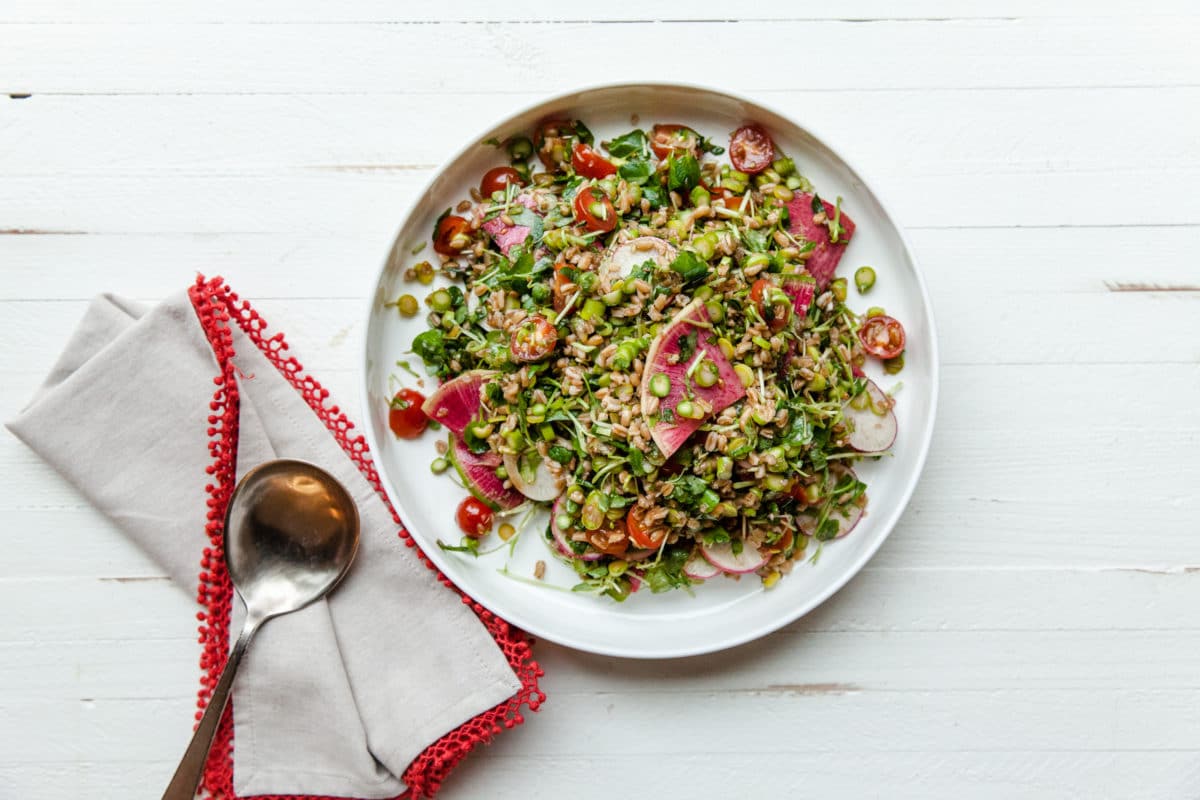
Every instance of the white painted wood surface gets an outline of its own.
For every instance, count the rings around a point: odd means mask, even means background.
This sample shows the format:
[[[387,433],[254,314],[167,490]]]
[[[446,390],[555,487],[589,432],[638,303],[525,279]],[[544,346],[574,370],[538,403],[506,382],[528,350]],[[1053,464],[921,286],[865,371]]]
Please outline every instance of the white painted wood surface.
[[[777,635],[721,655],[641,664],[539,646],[550,701],[528,724],[472,758],[447,784],[444,797],[612,797],[1147,798],[1200,798],[1200,351],[1200,17],[1193,2],[1109,3],[1008,0],[767,4],[610,2],[586,9],[521,0],[451,4],[232,2],[9,0],[0,8],[0,411],[9,417],[31,394],[91,294],[106,289],[153,301],[202,272],[223,274],[289,336],[305,363],[351,408],[360,302],[410,196],[470,130],[518,105],[586,78],[701,80],[762,98],[822,132],[873,178],[911,234],[938,312],[945,361],[940,420],[928,469],[905,519],[869,568],[825,606]],[[0,436],[0,523],[0,798],[157,796],[186,741],[197,676],[191,602],[16,440]]]

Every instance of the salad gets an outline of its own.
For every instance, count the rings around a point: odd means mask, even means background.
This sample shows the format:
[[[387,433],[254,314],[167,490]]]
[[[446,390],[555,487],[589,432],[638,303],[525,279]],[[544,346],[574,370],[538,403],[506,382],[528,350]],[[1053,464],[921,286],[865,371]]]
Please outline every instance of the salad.
[[[903,368],[905,328],[881,309],[850,310],[848,279],[835,274],[857,228],[840,198],[823,198],[760,125],[749,124],[732,132],[727,148],[680,124],[656,124],[599,143],[581,120],[542,121],[533,136],[488,143],[506,149],[511,164],[486,171],[477,190],[438,219],[431,240],[438,260],[416,263],[405,277],[431,287],[436,274],[446,279],[425,297],[428,329],[416,336],[411,350],[442,383],[430,396],[402,388],[391,402],[390,421],[396,436],[418,437],[432,424],[446,433],[431,470],[457,477],[470,493],[455,512],[464,540],[441,547],[473,554],[499,518],[536,506],[550,510],[545,542],[580,576],[575,588],[622,600],[644,585],[656,593],[727,575],[756,574],[769,588],[804,558],[814,562],[824,543],[849,534],[868,508],[867,488],[854,471],[856,461],[886,453],[898,433],[892,398],[862,373],[867,357],[879,358],[890,375]],[[857,294],[868,294],[877,276],[865,265],[853,274]],[[405,294],[394,303],[404,316],[422,313],[416,296]],[[507,543],[518,531],[506,522],[498,534]]]

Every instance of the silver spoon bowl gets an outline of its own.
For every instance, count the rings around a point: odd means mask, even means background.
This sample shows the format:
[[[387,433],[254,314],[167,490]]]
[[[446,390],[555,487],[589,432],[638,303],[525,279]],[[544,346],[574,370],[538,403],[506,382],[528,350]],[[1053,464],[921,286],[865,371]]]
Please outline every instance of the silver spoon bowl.
[[[246,606],[245,622],[196,731],[164,795],[162,800],[193,800],[241,658],[258,628],[271,618],[304,608],[330,591],[347,572],[357,550],[359,538],[359,520],[356,506],[347,491],[332,475],[305,461],[282,459],[264,463],[246,473],[235,488],[226,513],[224,540],[225,557],[233,586]]]

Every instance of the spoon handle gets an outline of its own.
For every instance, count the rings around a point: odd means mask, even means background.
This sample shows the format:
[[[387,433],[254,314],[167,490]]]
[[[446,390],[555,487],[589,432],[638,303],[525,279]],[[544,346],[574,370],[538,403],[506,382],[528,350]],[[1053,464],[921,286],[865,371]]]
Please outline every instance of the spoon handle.
[[[208,753],[227,702],[233,680],[245,650],[263,620],[248,616],[245,624],[228,658],[227,663],[215,688],[188,747],[167,788],[162,796],[162,800],[193,800],[207,760]]]

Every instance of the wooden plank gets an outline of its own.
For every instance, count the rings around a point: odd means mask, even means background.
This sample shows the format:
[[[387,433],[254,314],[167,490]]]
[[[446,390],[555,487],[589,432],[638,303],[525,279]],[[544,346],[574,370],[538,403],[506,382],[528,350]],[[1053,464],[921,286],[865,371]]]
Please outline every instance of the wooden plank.
[[[353,23],[315,28],[311,25],[181,24],[4,25],[0,30],[0,90],[11,93],[170,93],[407,92],[413,89],[438,94],[460,89],[468,75],[475,91],[512,92],[534,84],[549,93],[579,84],[573,72],[546,69],[570,42],[586,42],[593,52],[637,52],[638,57],[607,62],[605,80],[704,79],[665,41],[686,43],[690,51],[753,54],[754,69],[720,79],[735,88],[762,90],[789,88],[809,80],[796,74],[794,45],[802,46],[806,63],[830,65],[821,75],[823,88],[977,88],[1073,86],[1176,86],[1200,84],[1200,66],[1189,47],[1200,29],[1200,16],[1150,17],[1131,15],[1124,17],[851,22],[838,20],[741,22],[726,25],[692,22],[622,25],[499,23],[442,26],[434,36],[426,26]]]
[[[724,0],[693,0],[685,6],[648,4],[634,0],[611,0],[601,8],[550,5],[534,0],[513,0],[502,4],[481,0],[467,0],[444,6],[398,6],[385,0],[362,0],[333,4],[309,1],[267,0],[249,4],[229,0],[164,5],[147,0],[115,0],[102,11],[82,0],[64,0],[50,5],[32,0],[11,0],[4,16],[7,23],[197,22],[208,23],[252,22],[257,24],[386,22],[392,24],[464,23],[514,21],[552,22],[590,20],[607,23],[674,21],[726,21],[732,18],[781,21],[827,19],[861,21],[1066,16],[1083,13],[1089,16],[1129,16],[1132,5],[1120,0],[1061,0],[1052,4],[1033,0],[1009,0],[986,2],[957,2],[953,0],[909,0],[902,5],[886,0],[849,0],[833,5],[760,4],[737,16]],[[1160,0],[1135,6],[1138,16],[1184,15],[1194,8],[1184,0]]]

